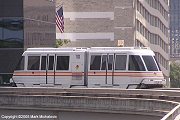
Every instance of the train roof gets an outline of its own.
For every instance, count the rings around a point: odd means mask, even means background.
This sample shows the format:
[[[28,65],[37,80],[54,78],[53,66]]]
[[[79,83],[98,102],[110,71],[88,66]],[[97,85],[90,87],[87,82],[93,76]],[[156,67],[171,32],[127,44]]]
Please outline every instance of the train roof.
[[[99,53],[97,52],[104,53],[119,53],[130,54],[134,54],[149,55],[154,55],[154,52],[148,47],[92,47],[90,50],[91,53]]]
[[[46,52],[50,53],[63,52],[67,53],[68,52],[82,52],[89,51],[91,53],[108,53],[106,52],[111,53],[122,53],[139,54],[143,54],[154,55],[154,52],[147,47],[93,47],[89,48],[83,47],[67,47],[63,48],[28,48],[25,52],[25,54],[36,53],[46,53]]]
[[[84,46],[84,48],[70,47],[65,47],[63,48],[29,48],[25,51],[78,51],[78,50],[80,51],[84,51],[88,49],[89,48],[85,48]]]

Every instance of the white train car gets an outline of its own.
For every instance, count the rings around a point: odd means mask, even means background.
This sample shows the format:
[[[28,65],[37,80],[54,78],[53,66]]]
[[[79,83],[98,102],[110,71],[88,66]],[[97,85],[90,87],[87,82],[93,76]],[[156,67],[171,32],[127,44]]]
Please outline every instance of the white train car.
[[[40,86],[55,87],[67,88],[76,87],[82,87],[99,88],[103,87],[126,88],[154,88],[163,87],[166,85],[166,81],[163,76],[162,72],[159,67],[154,54],[149,48],[118,47],[94,47],[92,48],[30,48],[22,54],[22,59],[17,68],[14,72],[12,80],[15,86],[34,87]]]

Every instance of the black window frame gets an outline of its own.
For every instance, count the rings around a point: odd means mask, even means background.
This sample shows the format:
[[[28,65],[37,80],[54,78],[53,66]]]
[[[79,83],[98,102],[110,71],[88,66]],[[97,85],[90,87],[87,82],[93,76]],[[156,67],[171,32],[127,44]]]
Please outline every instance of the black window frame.
[[[146,55],[142,55],[142,57],[144,61],[145,65],[147,69],[147,71],[159,71],[158,68],[158,67],[153,57],[154,56]]]
[[[40,60],[40,55],[31,55],[27,56],[28,60],[27,65],[27,70],[40,70]],[[30,68],[29,63],[29,59],[30,61],[29,57],[39,57],[38,61],[39,61],[38,63],[37,62],[37,60],[36,63],[34,63],[34,65],[37,64],[38,64],[38,65],[36,68],[37,69],[32,69],[32,65],[33,66],[32,64],[30,69],[29,66]],[[35,61],[33,59],[34,62],[35,62]]]
[[[107,56],[108,58],[107,54],[102,54],[101,57],[101,67],[100,65],[101,69],[100,67],[101,70],[106,70],[107,68],[107,58],[108,60]]]
[[[55,69],[56,67],[56,71],[69,71],[70,69],[70,56],[68,55],[56,55],[56,65]],[[62,57],[63,59],[64,61],[63,62],[61,61],[62,59],[61,60],[58,58]],[[62,67],[61,64],[64,65],[66,65]],[[63,58],[67,57],[67,59],[65,59]],[[59,63],[60,60],[60,64]],[[58,68],[59,66],[59,70]]]
[[[108,70],[113,70],[114,60],[114,55],[113,54],[109,54],[108,57]]]
[[[45,56],[46,55],[42,55],[41,58],[41,66],[40,70],[46,70],[47,68],[47,55]],[[44,58],[45,58],[45,59],[44,60]]]
[[[140,55],[129,55],[129,59],[128,59],[128,71],[146,71],[143,61],[142,61],[142,59]],[[132,66],[130,66],[130,60],[131,60],[131,63],[133,62],[134,65],[134,69],[132,68]],[[130,59],[130,58],[132,58],[133,60]],[[130,57],[133,56],[133,57]],[[137,58],[138,58],[138,59]],[[140,59],[139,58],[140,58]],[[139,60],[138,60],[139,59]],[[138,62],[137,62],[138,61]],[[136,63],[135,63],[136,62]],[[130,68],[131,67],[131,68]],[[138,68],[137,67],[138,67]]]
[[[127,60],[127,55],[121,54],[116,54],[115,59],[115,66],[114,67],[116,68],[114,68],[117,72],[118,70],[121,71],[125,71],[126,69],[127,62],[128,58]],[[120,69],[117,69],[116,65],[117,67],[117,56],[124,56],[126,58],[122,60],[126,60],[121,62],[124,62],[122,63],[124,64],[120,64],[122,65],[118,67],[120,67]],[[125,66],[121,67],[123,65]],[[120,58],[120,60],[121,60],[121,59]],[[123,68],[125,69],[122,69]],[[124,63],[125,62],[125,64]]]
[[[53,55],[49,55],[48,58],[48,70],[54,70],[55,58],[55,56]]]
[[[90,55],[90,70],[99,70],[100,71],[101,70],[101,59],[102,59],[102,55],[97,54],[97,55]],[[95,57],[98,57],[98,58],[96,58],[96,59],[98,59],[98,62],[100,62],[99,64],[96,63],[94,63],[94,60],[93,63],[92,63],[92,57],[96,56]],[[95,64],[92,66],[92,64]],[[94,58],[95,59],[95,58]],[[98,65],[98,66],[97,66]]]

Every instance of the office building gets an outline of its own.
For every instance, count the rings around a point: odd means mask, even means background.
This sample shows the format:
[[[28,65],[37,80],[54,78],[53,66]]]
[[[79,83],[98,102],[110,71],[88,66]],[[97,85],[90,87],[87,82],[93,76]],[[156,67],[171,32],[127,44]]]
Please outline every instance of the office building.
[[[55,10],[55,3],[52,2],[48,0],[0,0],[0,54],[0,83],[4,82],[8,82],[9,78],[11,78],[13,72],[20,59],[23,52],[27,47],[54,47],[55,43]]]
[[[175,60],[179,60],[180,58],[180,1],[178,0],[171,0],[169,1],[170,7],[169,6],[170,20],[170,29],[169,27],[170,31],[170,55],[171,59]]]
[[[57,0],[55,5],[62,5],[64,12],[64,33],[60,33],[57,27],[56,30],[56,39],[69,39],[72,41],[67,46],[86,47],[90,47],[113,46],[123,46],[127,47],[138,46],[149,47],[155,52],[157,60],[160,64],[160,65],[165,77],[168,78],[169,76],[169,41],[168,37],[169,37],[168,33],[169,25],[168,15],[169,9],[168,0]]]

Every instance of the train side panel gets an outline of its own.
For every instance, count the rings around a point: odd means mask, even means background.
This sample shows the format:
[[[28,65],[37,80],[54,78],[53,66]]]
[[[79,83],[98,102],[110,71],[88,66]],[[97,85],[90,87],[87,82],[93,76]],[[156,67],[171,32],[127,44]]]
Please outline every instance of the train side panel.
[[[155,60],[153,52],[152,54],[147,55],[147,53],[141,53],[143,54],[137,53],[127,52],[117,51],[111,52],[113,51],[105,51],[107,52],[101,51],[97,52],[93,50],[90,54],[89,61],[89,65],[90,65],[88,69],[89,70],[88,75],[88,87],[105,87],[126,88],[148,88],[163,87],[166,83],[166,82],[163,76],[162,72],[158,66]]]
[[[77,85],[81,86],[84,85],[84,52],[55,52],[57,53],[51,52],[42,52],[44,53],[39,52],[39,53],[34,52],[31,52],[24,54],[25,63],[21,63],[25,66],[20,70],[16,70],[14,73],[12,81],[16,83],[18,87],[19,86],[31,87],[34,86],[52,86],[63,87],[68,88],[72,86]]]
[[[153,51],[147,49],[125,48],[117,48],[113,47],[108,48],[104,47],[105,48],[88,48],[90,49],[78,48],[31,48],[24,52],[22,59],[14,73],[11,82],[15,83],[17,86],[32,87],[40,86],[41,87],[58,87],[62,88],[81,87],[98,88],[104,87],[125,88],[154,88],[166,86],[166,82],[156,60],[155,59]]]

